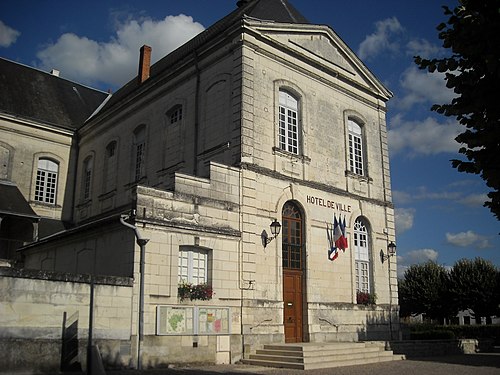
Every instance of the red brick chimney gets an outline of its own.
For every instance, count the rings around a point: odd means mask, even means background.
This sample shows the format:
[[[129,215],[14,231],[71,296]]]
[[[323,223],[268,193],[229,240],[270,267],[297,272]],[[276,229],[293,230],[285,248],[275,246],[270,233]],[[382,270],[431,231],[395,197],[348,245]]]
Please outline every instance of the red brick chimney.
[[[144,45],[140,48],[140,54],[138,74],[138,82],[139,84],[143,83],[146,79],[148,79],[150,75],[151,55],[152,48],[150,46]]]

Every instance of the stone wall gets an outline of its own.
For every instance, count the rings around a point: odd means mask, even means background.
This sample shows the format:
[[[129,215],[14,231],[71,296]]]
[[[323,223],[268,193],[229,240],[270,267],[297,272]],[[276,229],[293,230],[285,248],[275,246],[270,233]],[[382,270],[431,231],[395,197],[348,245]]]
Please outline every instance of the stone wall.
[[[0,266],[0,353],[0,372],[27,371],[42,371],[46,372],[59,370],[61,361],[63,322],[77,322],[78,355],[76,359],[80,364],[85,365],[86,345],[89,330],[90,294],[90,275],[75,275],[42,271],[16,269]],[[96,276],[94,282],[94,311],[93,337],[102,349],[103,357],[108,366],[126,366],[132,361],[133,357],[130,347],[133,308],[132,303],[132,279],[121,277],[106,277]]]

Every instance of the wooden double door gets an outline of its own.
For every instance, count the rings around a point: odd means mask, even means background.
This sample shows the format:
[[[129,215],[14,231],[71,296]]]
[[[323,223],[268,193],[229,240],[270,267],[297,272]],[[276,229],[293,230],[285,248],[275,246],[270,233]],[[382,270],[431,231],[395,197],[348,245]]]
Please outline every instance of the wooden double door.
[[[282,236],[283,281],[284,317],[284,321],[285,343],[304,342],[304,302],[305,298],[304,291],[304,269],[305,267],[303,226],[303,222],[301,212],[297,205],[293,202],[287,202],[283,209],[282,221],[283,225]]]

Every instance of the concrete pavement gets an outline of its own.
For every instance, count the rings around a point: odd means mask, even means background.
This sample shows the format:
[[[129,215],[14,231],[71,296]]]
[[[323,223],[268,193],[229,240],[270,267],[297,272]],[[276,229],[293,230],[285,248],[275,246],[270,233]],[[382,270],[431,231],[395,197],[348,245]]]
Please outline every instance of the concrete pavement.
[[[500,375],[500,353],[479,353],[477,354],[422,358],[365,365],[343,367],[317,370],[301,370],[279,369],[236,364],[232,365],[226,365],[186,367],[138,371],[134,370],[107,371],[107,375],[215,375],[225,374],[230,375],[335,375],[425,375],[429,374],[444,375]]]

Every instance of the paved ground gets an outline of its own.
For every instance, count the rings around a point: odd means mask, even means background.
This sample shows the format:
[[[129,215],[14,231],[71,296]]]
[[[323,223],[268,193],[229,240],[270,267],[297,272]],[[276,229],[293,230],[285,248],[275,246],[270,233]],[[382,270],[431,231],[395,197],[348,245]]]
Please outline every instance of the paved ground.
[[[108,371],[106,375],[193,375],[197,374],[204,375],[218,375],[222,374],[233,375],[325,375],[426,375],[500,375],[500,353],[485,354],[479,354],[412,359],[406,360],[365,365],[306,371],[300,370],[276,369],[246,365],[222,365],[201,367],[183,367],[159,370],[139,371],[132,370],[122,371]]]

